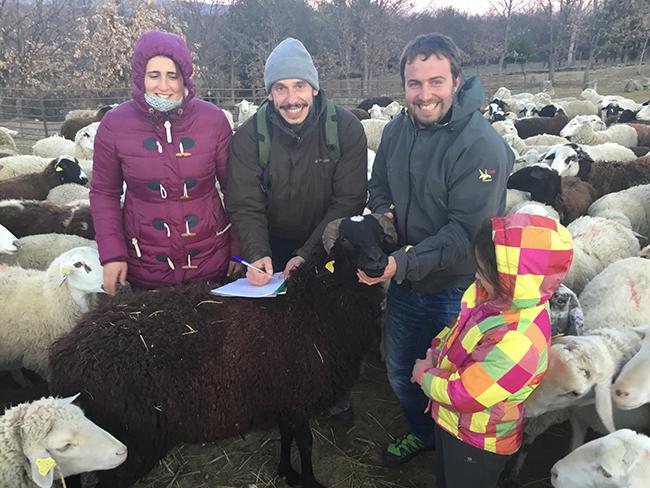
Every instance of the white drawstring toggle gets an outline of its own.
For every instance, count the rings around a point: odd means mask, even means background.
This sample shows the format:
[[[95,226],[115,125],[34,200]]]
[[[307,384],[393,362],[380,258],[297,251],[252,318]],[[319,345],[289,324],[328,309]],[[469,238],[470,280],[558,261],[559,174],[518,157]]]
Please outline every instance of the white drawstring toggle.
[[[161,144],[156,139],[156,143],[158,150],[159,153],[163,153],[163,148]]]
[[[187,183],[184,183],[183,190],[183,195],[182,193],[181,199],[189,199],[189,197],[187,189]]]
[[[229,223],[225,228],[220,231],[216,232],[216,236],[219,236],[223,234],[231,227],[232,223]]]
[[[169,228],[168,224],[163,222],[163,226],[166,230],[167,234],[167,237],[170,237],[171,235],[170,226]]]
[[[171,144],[172,142],[171,126],[171,122],[168,120],[166,120],[163,125],[164,125],[166,131],[167,143]]]
[[[187,259],[187,265],[182,267],[184,268],[182,269],[197,269],[197,266],[191,264],[191,256],[188,252]]]
[[[167,197],[167,192],[163,186],[164,185],[160,184],[160,194],[162,199],[166,199]]]
[[[136,254],[138,258],[141,258],[142,255],[139,247],[137,238],[133,237],[131,241],[132,244],[135,250]]]
[[[180,235],[183,237],[188,237],[195,236],[196,234],[191,232],[190,230],[189,223],[189,222],[186,218],[185,222],[186,232]]]
[[[172,270],[175,270],[175,267],[172,261],[168,256],[167,258],[167,262],[169,266]]]

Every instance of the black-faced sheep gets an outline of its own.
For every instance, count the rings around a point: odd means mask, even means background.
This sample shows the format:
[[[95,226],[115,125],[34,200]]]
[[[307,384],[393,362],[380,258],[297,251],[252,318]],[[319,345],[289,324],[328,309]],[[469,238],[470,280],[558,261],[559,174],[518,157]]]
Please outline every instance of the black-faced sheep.
[[[0,199],[25,199],[44,200],[52,188],[65,183],[73,183],[84,185],[88,182],[88,179],[77,161],[70,157],[62,156],[56,159],[53,159],[41,173],[23,175],[0,181]]]
[[[372,276],[381,276],[396,237],[394,230],[387,234],[373,217],[345,219],[339,226],[340,235],[334,243],[334,234],[323,240],[333,262],[333,274],[325,259],[319,257],[293,271],[287,283],[287,294],[270,299],[216,298],[205,283],[152,291],[109,302],[84,316],[74,330],[51,347],[51,387],[54,392],[82,391],[81,402],[90,418],[125,441],[130,453],[127,462],[115,471],[99,473],[100,487],[127,487],[154,466],[165,453],[180,441],[193,443],[217,440],[279,422],[281,435],[281,456],[278,473],[292,485],[300,481],[305,488],[323,487],[314,478],[311,462],[312,439],[308,419],[332,405],[356,380],[361,359],[378,330],[382,287],[360,285],[356,276],[357,266]],[[303,468],[300,476],[290,465],[292,439],[297,443]],[[331,223],[325,233],[331,233]]]
[[[74,234],[89,239],[95,239],[95,232],[89,205],[80,203],[67,205],[57,205],[46,201],[28,200],[0,200],[0,225],[4,226],[18,238],[29,235],[50,233],[67,234]]]
[[[353,108],[349,110],[356,116],[358,120],[366,120],[370,118],[369,114],[366,110],[358,108]]]
[[[565,113],[560,110],[552,117],[535,117],[522,119],[518,120],[514,123],[520,138],[525,139],[532,136],[544,134],[559,135],[561,130],[565,127],[569,120]]]

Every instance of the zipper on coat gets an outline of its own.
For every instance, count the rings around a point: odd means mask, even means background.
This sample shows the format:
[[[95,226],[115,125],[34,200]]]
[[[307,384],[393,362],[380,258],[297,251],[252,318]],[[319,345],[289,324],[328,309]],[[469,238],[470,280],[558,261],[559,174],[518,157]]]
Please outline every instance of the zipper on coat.
[[[412,196],[412,192],[411,169],[411,160],[412,152],[418,135],[418,131],[419,130],[415,129],[415,133],[412,140],[411,146],[409,150],[408,161],[407,165],[408,171],[408,193],[406,210],[404,219],[404,223],[405,241],[407,244],[410,242],[408,238],[408,219],[409,215]]]
[[[131,240],[131,242],[135,250],[137,258],[141,258],[142,256],[138,243],[138,239],[134,237]]]

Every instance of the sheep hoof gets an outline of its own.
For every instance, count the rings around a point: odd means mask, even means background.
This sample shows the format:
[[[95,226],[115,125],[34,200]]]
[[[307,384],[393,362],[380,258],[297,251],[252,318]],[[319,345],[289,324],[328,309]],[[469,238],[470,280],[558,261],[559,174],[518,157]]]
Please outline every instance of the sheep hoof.
[[[290,486],[296,486],[300,484],[301,480],[301,475],[293,469],[293,467],[289,464],[285,465],[281,463],[278,468],[278,474],[280,477],[285,479],[286,483]]]

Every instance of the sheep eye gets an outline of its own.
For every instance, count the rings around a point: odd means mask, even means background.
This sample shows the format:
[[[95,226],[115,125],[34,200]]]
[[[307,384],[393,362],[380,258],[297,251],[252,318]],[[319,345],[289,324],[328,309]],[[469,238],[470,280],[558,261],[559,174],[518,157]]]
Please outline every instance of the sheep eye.
[[[69,442],[67,443],[62,447],[55,449],[60,452],[64,452],[70,449],[73,445],[73,444]]]
[[[590,371],[584,368],[580,368],[580,372],[584,375],[586,379],[590,379],[591,375]]]
[[[581,392],[577,391],[573,391],[569,392],[569,394],[575,397],[579,397],[581,396]]]
[[[612,478],[612,474],[607,471],[606,469],[599,465],[598,467],[598,471],[606,478]]]
[[[76,262],[75,264],[74,262],[74,267],[77,268],[81,268],[83,265],[83,263],[81,262]]]

